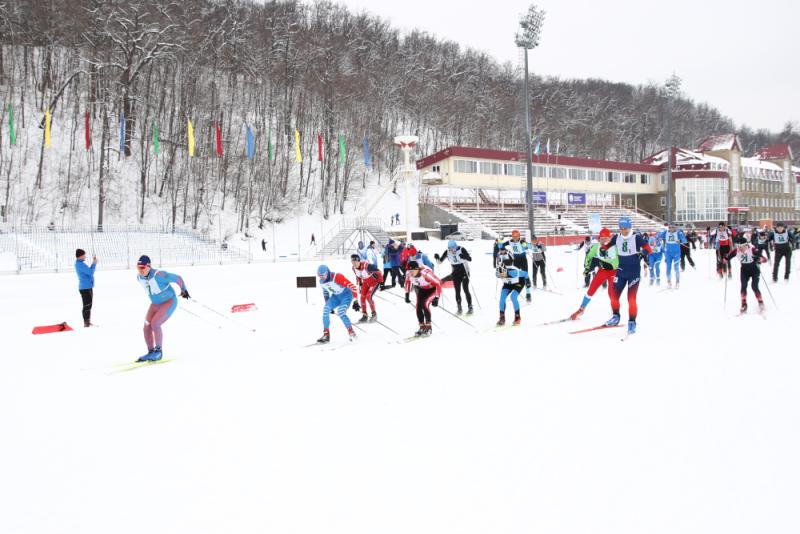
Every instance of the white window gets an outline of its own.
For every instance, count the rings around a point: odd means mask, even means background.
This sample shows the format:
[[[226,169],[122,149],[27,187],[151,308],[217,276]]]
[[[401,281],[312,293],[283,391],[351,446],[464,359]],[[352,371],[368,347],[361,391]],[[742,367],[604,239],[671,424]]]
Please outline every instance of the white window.
[[[526,175],[526,169],[524,165],[518,164],[514,164],[508,163],[510,164],[504,164],[504,174],[508,176],[521,176]]]
[[[627,184],[635,184],[636,182],[636,178],[635,174],[629,173],[625,173],[623,176],[623,182]]]
[[[547,169],[546,167],[534,165],[533,168],[533,176],[539,178],[546,178],[547,176]]]
[[[570,168],[568,171],[569,178],[573,180],[586,180],[586,171],[582,169],[578,169]]]
[[[616,183],[620,183],[621,179],[621,174],[622,173],[609,171],[608,173],[607,171],[607,181],[610,182]]]
[[[640,184],[644,185],[648,185],[651,183],[650,178],[650,176],[646,174],[641,174],[640,177]]]
[[[454,164],[455,172],[460,173],[469,173],[474,174],[478,172],[478,162],[474,161],[467,160],[463,160],[455,159]]]
[[[660,200],[660,205],[661,207],[665,207],[666,205],[666,197],[661,197]]]
[[[588,173],[588,179],[591,181],[603,181],[603,171],[597,170],[589,170]]]
[[[567,174],[566,169],[561,167],[550,167],[550,177],[557,179],[567,179]]]
[[[667,175],[665,174],[661,174],[661,185],[666,185],[667,181]]]

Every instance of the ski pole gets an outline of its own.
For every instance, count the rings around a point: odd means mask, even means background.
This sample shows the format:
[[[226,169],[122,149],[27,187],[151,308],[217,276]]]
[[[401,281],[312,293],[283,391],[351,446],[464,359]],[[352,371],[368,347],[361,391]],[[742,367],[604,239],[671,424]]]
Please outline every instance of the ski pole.
[[[188,314],[191,315],[200,320],[206,323],[217,327],[221,329],[222,325],[213,322],[193,312],[185,307],[183,307],[179,308]]]
[[[473,324],[469,323],[469,322],[443,307],[440,307],[441,310],[447,313],[453,317],[463,322],[468,325],[472,328],[474,329],[475,328]]]
[[[773,295],[772,294],[769,285],[766,280],[766,277],[762,277],[763,279],[764,284],[771,299],[772,300],[776,310],[779,310],[779,307],[778,307]]]
[[[231,318],[217,310],[203,303],[198,301],[194,298],[190,297],[188,300],[194,303],[199,305],[215,314],[220,316],[242,328],[255,333],[256,329],[252,329],[238,321]]]
[[[723,311],[727,310],[726,309],[727,299],[727,292],[728,278],[727,274],[723,269],[724,283],[724,296]],[[723,260],[723,267],[725,264],[725,260]]]
[[[474,297],[477,305],[481,310],[482,308],[477,293],[477,292],[474,287],[474,284],[471,283],[471,277],[467,277],[468,283],[468,287],[472,290],[472,294]]]

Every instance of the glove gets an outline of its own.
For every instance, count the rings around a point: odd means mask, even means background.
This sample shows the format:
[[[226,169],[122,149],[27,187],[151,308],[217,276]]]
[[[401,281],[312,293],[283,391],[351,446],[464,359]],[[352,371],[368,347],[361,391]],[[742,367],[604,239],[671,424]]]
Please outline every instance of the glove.
[[[435,253],[434,256],[435,260],[440,261],[440,257],[438,253]]]
[[[189,299],[190,297],[189,293],[187,290],[183,290],[180,295],[181,297],[185,299]]]
[[[353,304],[353,310],[357,312],[360,311],[360,306],[358,302],[356,301],[354,301]]]
[[[762,256],[761,258],[760,256],[760,263],[767,263],[767,258]]]
[[[439,298],[438,297],[434,297],[431,304],[432,304],[433,307],[438,307]]]
[[[406,303],[410,303],[410,296],[408,292],[406,292],[405,295],[405,301]]]
[[[584,269],[583,274],[584,278],[585,277],[589,276],[590,272],[590,270],[588,269]]]

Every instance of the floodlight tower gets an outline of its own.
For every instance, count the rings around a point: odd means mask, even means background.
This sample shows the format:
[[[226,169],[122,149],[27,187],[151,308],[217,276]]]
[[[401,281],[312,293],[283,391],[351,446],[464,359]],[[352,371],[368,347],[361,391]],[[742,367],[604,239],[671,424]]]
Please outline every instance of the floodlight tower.
[[[410,182],[416,174],[416,168],[411,162],[411,154],[418,142],[418,137],[411,135],[403,135],[394,137],[394,144],[403,151],[404,159],[402,173],[404,185],[405,212],[406,232],[407,243],[411,241],[411,218],[410,220],[411,207]]]

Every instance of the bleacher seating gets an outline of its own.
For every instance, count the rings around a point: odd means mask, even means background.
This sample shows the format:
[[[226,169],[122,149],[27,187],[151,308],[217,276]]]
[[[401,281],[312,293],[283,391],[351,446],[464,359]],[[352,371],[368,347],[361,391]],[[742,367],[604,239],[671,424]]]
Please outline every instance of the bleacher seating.
[[[128,268],[134,265],[140,255],[146,254],[150,256],[155,266],[245,263],[251,261],[250,254],[235,248],[223,248],[222,243],[196,232],[181,230],[171,232],[144,227],[135,227],[131,229],[106,229],[102,232],[92,232],[88,230],[31,228],[0,228],[0,253],[4,260],[0,266],[0,271],[56,271],[72,269],[75,259],[75,249],[81,248],[101,259],[104,268]]]

